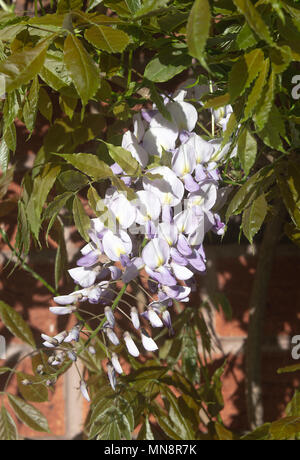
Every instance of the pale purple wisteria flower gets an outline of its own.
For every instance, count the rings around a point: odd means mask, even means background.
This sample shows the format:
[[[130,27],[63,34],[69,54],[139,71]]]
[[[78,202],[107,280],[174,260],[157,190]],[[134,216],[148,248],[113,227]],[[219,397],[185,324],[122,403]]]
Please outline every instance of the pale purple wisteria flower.
[[[187,91],[180,89],[175,95],[163,97],[166,110],[171,114],[167,121],[155,105],[149,110],[143,110],[133,118],[133,132],[127,131],[122,138],[122,146],[139,165],[142,172],[142,177],[131,176],[116,162],[111,167],[112,172],[123,181],[119,190],[113,181],[103,193],[104,197],[99,203],[100,217],[91,219],[88,234],[91,240],[83,246],[76,266],[67,272],[78,287],[71,293],[54,297],[57,306],[51,306],[50,311],[57,315],[66,315],[81,311],[85,302],[100,306],[96,318],[101,321],[97,340],[102,340],[107,354],[107,373],[111,387],[116,390],[118,374],[124,374],[118,355],[125,350],[134,358],[140,357],[139,343],[147,352],[157,352],[156,336],[146,331],[167,328],[170,336],[175,333],[171,322],[173,301],[188,303],[195,284],[195,275],[205,273],[207,263],[204,249],[205,235],[210,231],[223,236],[226,227],[222,220],[222,208],[231,189],[227,187],[219,188],[223,161],[229,156],[230,144],[224,144],[222,138],[207,139],[200,136],[196,131],[198,116],[196,105],[186,102]],[[42,334],[44,347],[52,349],[51,365],[59,366],[67,359],[74,362],[78,359],[80,334],[90,335],[83,327],[83,323],[79,322],[69,331],[64,331],[53,337]],[[151,293],[143,311],[120,297],[115,305],[117,281],[127,284],[138,282],[144,272],[148,275],[148,286]],[[218,128],[218,136],[225,129],[232,112],[231,106],[210,112]],[[123,314],[129,324],[127,330],[120,332],[119,314]],[[90,400],[86,384],[82,377],[80,388],[85,399]],[[96,343],[90,344],[88,340],[87,352],[96,355]],[[208,87],[198,89],[199,94],[210,91]],[[235,148],[230,154],[233,158],[236,154]],[[129,186],[132,194],[125,194]]]

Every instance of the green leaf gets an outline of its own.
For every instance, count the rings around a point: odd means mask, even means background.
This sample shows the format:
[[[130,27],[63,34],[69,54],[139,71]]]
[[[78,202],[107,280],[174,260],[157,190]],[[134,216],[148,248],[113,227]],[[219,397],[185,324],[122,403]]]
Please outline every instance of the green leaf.
[[[241,213],[245,207],[250,205],[257,196],[264,191],[274,182],[275,178],[272,170],[266,167],[262,169],[252,176],[238,191],[233,198],[228,207],[226,213],[226,222],[228,222],[229,218],[233,215]]]
[[[43,217],[43,221],[45,220],[49,220],[49,222],[45,239],[47,242],[49,233],[57,218],[59,213],[64,206],[65,206],[69,199],[73,196],[73,192],[66,192],[62,194],[55,197],[53,201],[48,205],[44,212]]]
[[[18,205],[18,228],[16,238],[16,248],[20,251],[18,252],[23,253],[26,255],[28,254],[30,246],[30,229],[26,214],[26,212],[24,204],[21,200],[19,200]]]
[[[286,408],[286,415],[289,416],[299,416],[300,414],[300,391],[298,390],[296,390],[292,399]]]
[[[108,143],[105,143],[108,149],[109,154],[114,161],[122,168],[125,173],[131,176],[141,176],[141,169],[140,165],[130,152],[121,147],[118,147]]]
[[[139,10],[142,6],[141,0],[125,0],[125,2],[129,10],[134,14]]]
[[[205,108],[212,108],[217,109],[217,108],[226,106],[230,101],[230,97],[229,93],[226,93],[226,94],[219,96],[210,98],[205,102],[204,107]]]
[[[155,14],[155,11],[166,6],[169,2],[171,0],[144,0],[143,6],[141,7],[135,15],[136,18],[149,14]]]
[[[95,213],[97,217],[99,217],[104,214],[103,213],[107,212],[107,208],[101,198],[98,194],[96,190],[93,186],[90,186],[87,195],[90,207]]]
[[[245,23],[241,29],[237,37],[236,42],[237,45],[239,49],[244,50],[245,50],[254,46],[257,44],[257,40],[254,34],[251,29],[247,23]]]
[[[274,103],[271,108],[267,122],[262,130],[258,132],[259,137],[261,138],[266,145],[276,150],[283,152],[285,151],[283,147],[281,137],[285,138],[286,133],[284,120],[276,105]]]
[[[107,26],[94,25],[85,32],[85,38],[93,45],[97,48],[103,51],[107,51],[109,53],[120,53],[124,51],[127,46],[130,42],[130,38],[124,31],[120,30]]]
[[[0,140],[0,166],[4,174],[6,174],[8,166],[9,160],[9,148],[5,140],[5,139],[2,138],[1,142]]]
[[[97,420],[96,431],[98,431],[97,436],[97,440],[122,440],[120,439],[130,440],[132,439],[131,435],[131,431],[130,424],[125,414],[122,413],[120,409],[111,405],[112,401],[110,401],[110,406]]]
[[[155,103],[159,111],[168,121],[172,122],[172,118],[169,112],[164,103],[164,101],[162,97],[157,90],[155,85],[151,82],[149,85],[151,100],[154,104]]]
[[[63,13],[75,10],[80,10],[83,6],[83,0],[58,0],[57,9],[58,13]]]
[[[187,29],[187,42],[189,50],[189,54],[194,57],[198,59],[200,63],[204,63],[204,53],[207,40],[209,35],[211,20],[210,4],[209,4],[208,0],[196,0],[193,6],[188,20]]]
[[[89,242],[90,239],[88,233],[89,228],[90,230],[90,225],[91,225],[89,217],[88,217],[80,200],[77,195],[76,195],[74,199],[73,206],[73,215],[76,227],[80,234],[83,238],[85,241]]]
[[[131,16],[130,10],[129,10],[127,5],[125,1],[123,0],[105,0],[104,3],[105,7],[106,6],[117,13],[120,16],[126,17]]]
[[[37,114],[39,97],[39,85],[38,78],[39,77],[35,76],[32,83],[30,90],[23,109],[23,114],[24,120],[26,127],[29,131],[31,134],[35,126],[36,118]]]
[[[81,172],[89,176],[95,180],[101,180],[110,178],[115,176],[109,166],[104,162],[100,160],[94,155],[86,153],[78,153],[76,154],[63,154],[59,155]]]
[[[287,440],[291,438],[300,433],[300,416],[289,416],[277,421],[272,423],[270,427],[270,434],[274,440]]]
[[[16,148],[17,139],[16,138],[16,129],[15,124],[13,121],[9,126],[5,126],[5,128],[3,136],[5,142],[8,148],[13,152],[15,152]]]
[[[280,74],[284,72],[288,67],[292,60],[292,55],[291,48],[288,46],[280,46],[282,47],[277,46],[270,49],[270,58],[272,63],[272,67],[273,71],[277,74]]]
[[[234,65],[229,75],[229,79],[228,86],[230,97],[231,103],[236,99],[243,94],[257,76],[263,64],[264,58],[263,51],[259,48],[258,48],[246,54],[237,61]]]
[[[53,112],[52,102],[49,96],[47,91],[42,87],[40,87],[39,94],[38,104],[38,108],[40,112],[50,123],[52,122]]]
[[[4,406],[1,407],[0,420],[0,440],[11,441],[17,440],[18,438],[18,434],[16,426],[14,421],[9,413],[5,408]]]
[[[243,214],[242,225],[243,231],[248,240],[252,244],[254,236],[260,229],[265,219],[267,212],[268,206],[264,194],[261,194],[258,198],[254,200],[250,207],[245,210]]]
[[[46,58],[44,64],[39,73],[40,76],[49,87],[61,93],[66,93],[74,97],[78,97],[78,95],[72,84],[72,81],[68,74],[67,69],[63,61],[63,53],[53,54],[47,53]]]
[[[216,309],[219,311],[219,303],[224,313],[225,317],[227,321],[231,321],[232,319],[232,309],[231,304],[229,300],[225,294],[221,292],[218,292],[213,295],[212,300]]]
[[[269,78],[267,86],[257,104],[257,109],[255,113],[254,120],[257,127],[260,132],[263,129],[267,122],[269,117],[269,114],[271,110],[273,105],[274,95],[275,90],[276,76],[274,72],[272,72]]]
[[[31,331],[28,325],[23,319],[19,313],[18,313],[11,307],[2,301],[0,301],[0,316],[2,321],[7,328],[12,334],[31,346],[31,347],[36,348],[36,345]]]
[[[11,408],[13,409],[20,421],[24,423],[31,428],[36,431],[41,432],[49,432],[49,429],[47,421],[43,414],[37,409],[20,398],[16,396],[9,394],[8,397]]]
[[[18,388],[21,394],[26,401],[39,402],[43,402],[48,401],[48,390],[46,386],[41,382],[44,381],[44,377],[30,375],[22,372],[17,372],[17,378]],[[27,380],[31,383],[28,385],[21,383],[25,380]]]
[[[78,38],[71,34],[69,34],[65,41],[64,48],[64,63],[79,95],[84,105],[94,96],[100,85],[99,69]]]
[[[194,328],[185,325],[183,336],[182,347],[182,369],[184,374],[190,381],[194,383],[199,380],[199,372],[197,359],[198,357],[198,343]]]
[[[33,190],[28,203],[26,210],[27,215],[28,219],[31,229],[37,240],[38,240],[41,223],[41,217],[42,211],[48,195],[53,186],[61,168],[59,166],[55,166],[51,168],[51,164],[47,164],[44,168],[42,172],[36,177],[34,181]]]
[[[242,122],[248,120],[252,115],[262,95],[263,90],[266,84],[270,65],[269,59],[266,59],[262,65],[260,72],[250,92],[247,100],[243,118]]]
[[[219,440],[233,440],[233,433],[224,427],[225,426],[218,422],[216,422],[215,425],[216,432]]]
[[[72,120],[74,116],[74,113],[78,103],[78,100],[74,98],[68,96],[64,94],[60,94],[60,100],[59,98],[60,105],[64,113],[68,116],[70,120]]]
[[[300,248],[300,229],[298,229],[295,225],[287,223],[286,223],[284,227],[285,234],[289,237],[292,242]]]
[[[294,224],[299,230],[300,227],[300,211],[299,207],[297,197],[293,192],[291,187],[294,183],[293,176],[291,170],[285,162],[282,162],[275,166],[275,172],[277,181],[281,194],[283,200],[286,208],[287,209]]]
[[[166,386],[161,386],[160,384],[161,392],[165,397],[167,401],[170,405],[169,410],[169,420],[172,421],[172,429],[176,433],[177,439],[186,440],[190,440],[194,438],[193,433],[192,424],[190,420],[190,417],[186,418],[179,408],[179,400],[170,389]],[[166,422],[166,420],[161,417],[157,419],[159,423],[163,429],[162,421]]]
[[[299,372],[300,370],[300,363],[292,365],[283,368],[279,368],[277,371],[278,375],[279,374],[294,372]]]
[[[240,440],[265,440],[269,438],[269,435],[270,423],[265,423],[265,424],[257,428],[253,431],[241,437]]]
[[[154,440],[154,437],[151,428],[148,415],[147,417],[146,415],[145,420],[140,429],[137,440]]]
[[[274,44],[272,37],[268,28],[258,11],[250,0],[232,0],[240,12],[244,15],[246,20],[251,28],[255,31],[260,38],[264,40],[269,44]]]
[[[146,67],[144,77],[149,80],[155,82],[165,82],[172,79],[174,77],[190,66],[191,62],[191,58],[186,52],[186,48],[180,49],[168,48],[170,49],[165,49],[159,53],[157,57],[150,61]]]
[[[255,162],[257,153],[257,143],[255,139],[249,131],[248,129],[244,129],[241,133],[238,139],[238,154],[245,176],[249,176],[248,175],[251,169]]]
[[[2,375],[8,372],[11,372],[11,369],[7,367],[0,367],[0,375]]]
[[[65,171],[61,173],[58,177],[58,180],[63,187],[68,191],[75,192],[85,187],[89,182],[88,178],[85,175],[78,171],[70,170],[72,171]]]
[[[47,50],[53,36],[51,36],[43,40],[33,48],[25,48],[21,51],[16,52],[12,54],[4,61],[0,62],[0,73],[4,75],[6,83],[6,91],[9,92],[19,88],[34,78],[34,76],[38,74],[43,65],[46,55]]]

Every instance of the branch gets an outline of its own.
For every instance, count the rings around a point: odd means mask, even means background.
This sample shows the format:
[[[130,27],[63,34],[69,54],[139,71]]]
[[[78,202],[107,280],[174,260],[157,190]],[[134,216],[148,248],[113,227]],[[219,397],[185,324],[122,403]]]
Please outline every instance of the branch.
[[[284,206],[281,202],[276,209],[276,214],[270,219],[265,228],[262,244],[259,249],[259,254],[255,277],[250,298],[250,319],[246,349],[246,391],[248,419],[252,430],[264,423],[264,416],[261,381],[262,345],[264,319],[267,302],[268,289],[275,253],[276,247],[280,238],[282,226],[285,214]]]

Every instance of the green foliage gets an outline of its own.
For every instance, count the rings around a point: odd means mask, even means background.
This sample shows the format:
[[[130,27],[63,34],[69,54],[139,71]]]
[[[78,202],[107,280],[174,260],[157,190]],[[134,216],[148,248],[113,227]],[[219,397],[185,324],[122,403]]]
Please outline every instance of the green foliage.
[[[34,339],[31,331],[28,325],[23,319],[19,313],[18,313],[12,308],[8,305],[2,301],[0,301],[0,316],[2,321],[12,334],[20,339],[34,348],[36,347]]]

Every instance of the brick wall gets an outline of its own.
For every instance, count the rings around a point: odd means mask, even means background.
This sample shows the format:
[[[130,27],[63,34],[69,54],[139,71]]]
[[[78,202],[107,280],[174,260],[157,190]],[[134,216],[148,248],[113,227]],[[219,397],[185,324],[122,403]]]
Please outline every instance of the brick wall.
[[[256,266],[259,247],[250,247],[246,244],[240,245],[234,244],[235,234],[222,244],[211,244],[207,246],[208,272],[201,280],[198,296],[203,299],[220,290],[226,294],[231,303],[233,311],[233,320],[227,321],[222,314],[215,312],[210,321],[216,333],[215,339],[214,366],[220,365],[227,357],[227,367],[223,380],[223,390],[225,401],[225,408],[222,414],[224,421],[229,428],[240,431],[247,428],[245,401],[245,362],[244,349],[248,325],[248,302]],[[300,293],[298,282],[300,265],[299,250],[287,242],[278,247],[272,274],[268,298],[268,306],[265,320],[263,352],[263,385],[266,422],[281,416],[287,403],[293,394],[293,389],[300,383],[297,374],[276,375],[277,368],[293,364],[290,351],[290,337],[300,333]],[[67,326],[65,318],[57,318],[47,310],[51,302],[51,297],[45,288],[22,270],[16,270],[10,277],[8,270],[2,269],[10,256],[9,248],[0,240],[0,264],[2,268],[0,275],[0,297],[23,315],[33,329],[35,337],[39,340],[41,331],[51,334]],[[72,368],[59,382],[49,402],[37,405],[48,418],[51,431],[50,439],[72,439],[80,434],[88,408],[81,398],[77,389],[78,377]],[[24,145],[25,132],[24,127],[19,123],[18,134],[17,166],[15,181],[10,188],[10,195],[16,195],[20,193],[19,181],[23,174],[32,164],[33,158],[39,147],[46,129],[43,125],[39,126],[30,140]],[[53,284],[53,264],[56,250],[51,247],[40,252],[32,250],[28,262],[36,271],[42,274],[49,283]],[[8,343],[8,362],[14,362],[16,357],[26,353],[26,349],[18,340],[12,338],[0,323],[0,334],[5,335]],[[70,264],[78,249],[78,239],[70,228],[66,228],[66,235]],[[13,244],[16,228],[16,212],[1,220]],[[19,424],[20,432],[24,437],[36,438],[45,437],[34,432]],[[20,366],[20,370],[29,371],[26,359]],[[16,391],[15,382],[12,381],[9,390]],[[4,379],[2,375],[0,382],[2,387]]]

